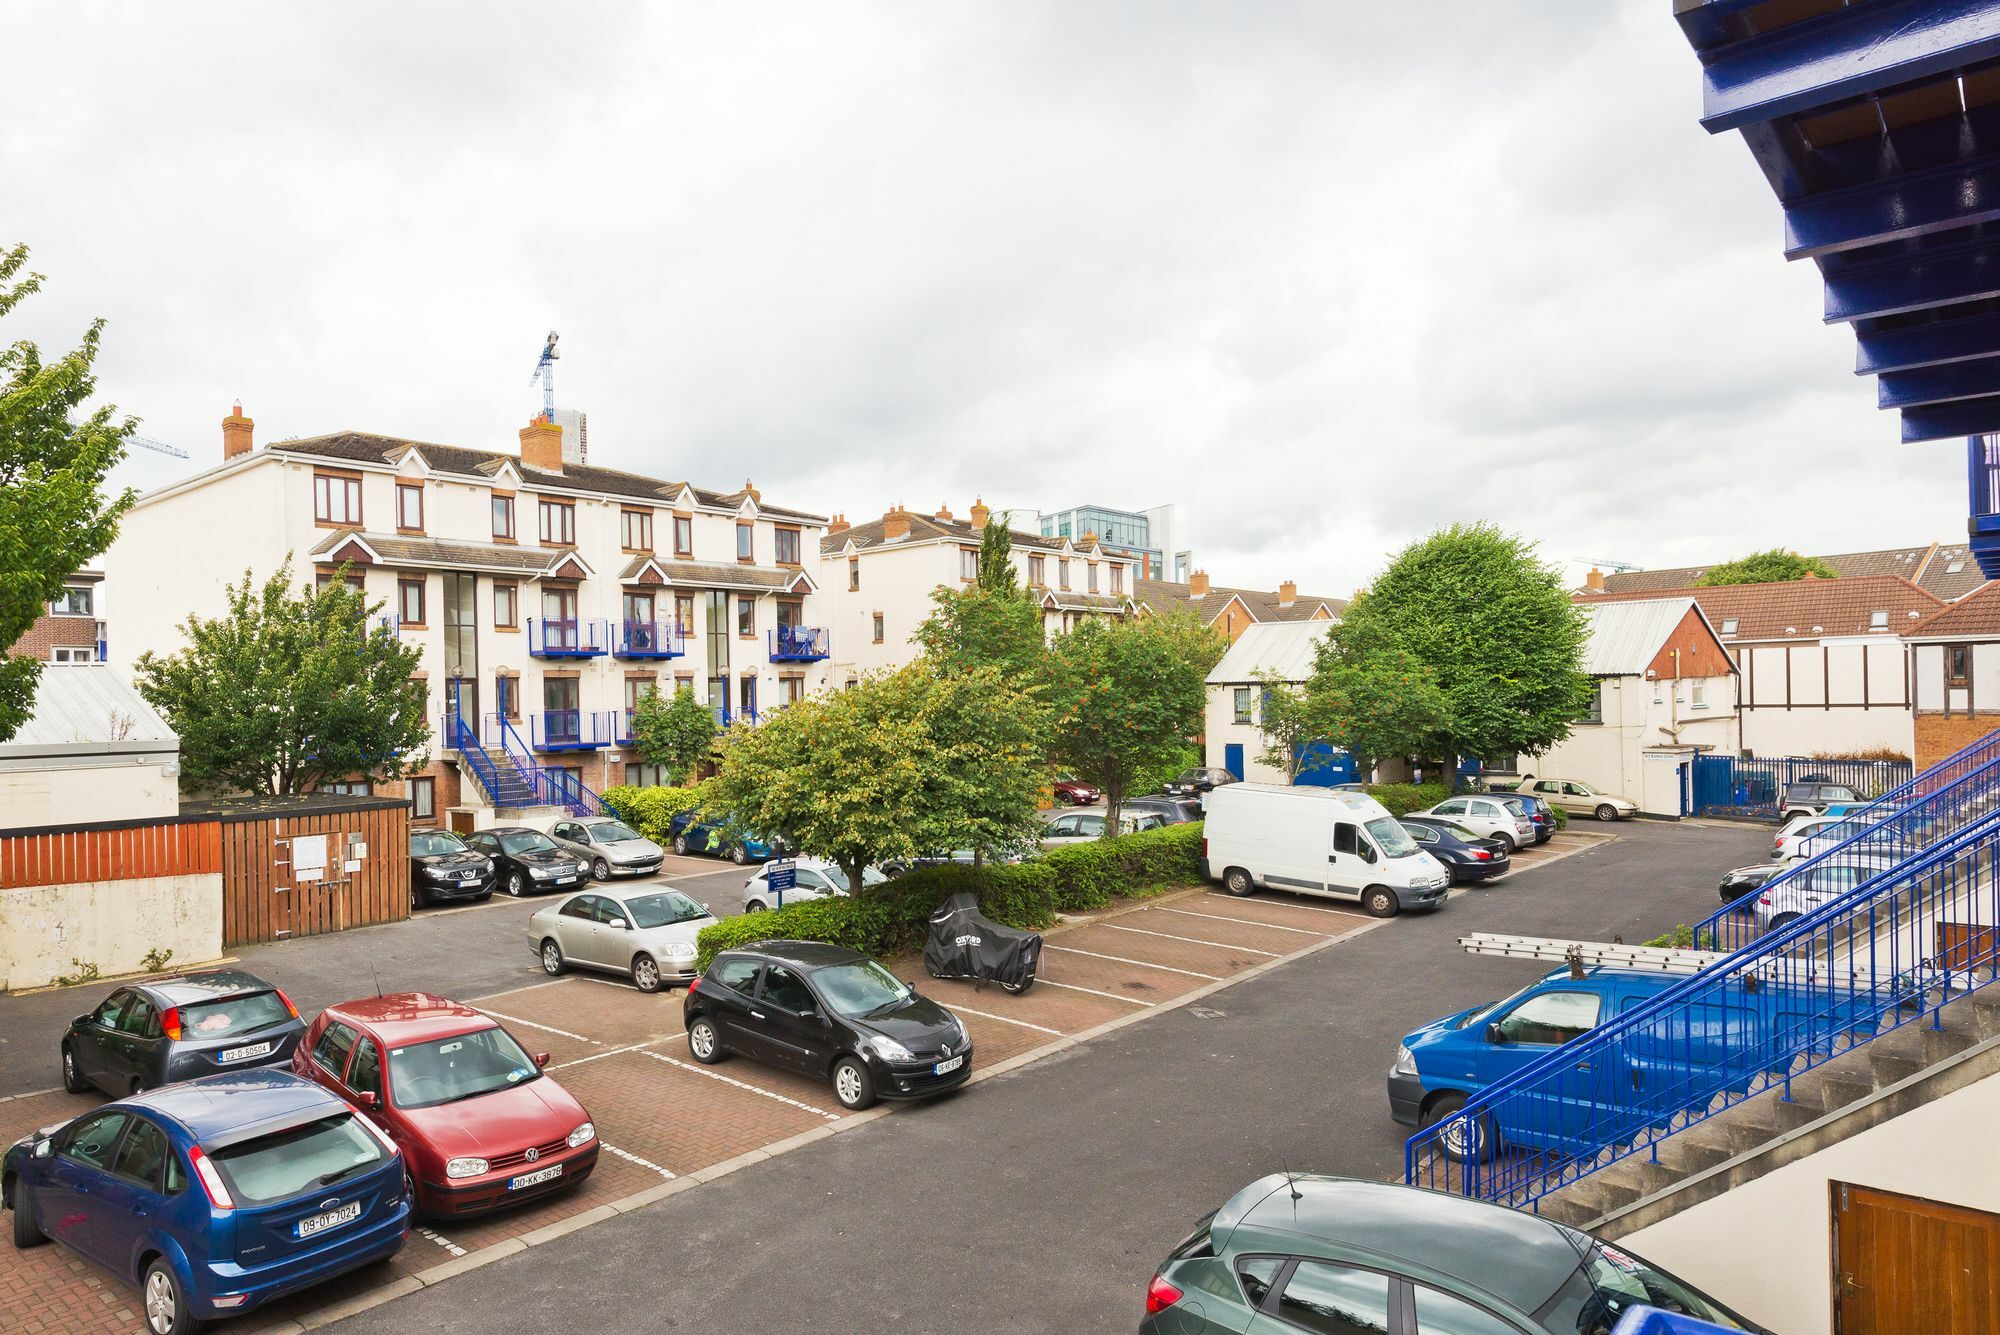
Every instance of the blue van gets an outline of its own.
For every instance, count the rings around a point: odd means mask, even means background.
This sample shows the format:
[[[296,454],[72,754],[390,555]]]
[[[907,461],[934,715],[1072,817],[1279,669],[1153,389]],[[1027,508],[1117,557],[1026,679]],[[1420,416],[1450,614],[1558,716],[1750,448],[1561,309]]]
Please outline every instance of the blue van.
[[[1683,1109],[1708,1103],[1718,1084],[1742,1091],[1767,1064],[1788,1065],[1803,1033],[1824,1050],[1837,1029],[1873,1032],[1878,1016],[1895,999],[1862,993],[1840,1000],[1806,987],[1767,985],[1750,990],[1734,979],[1693,998],[1557,1074],[1553,1098],[1508,1099],[1496,1111],[1498,1125],[1482,1124],[1444,1147],[1453,1158],[1488,1159],[1501,1145],[1573,1153],[1594,1149],[1644,1113],[1657,1125]],[[1688,976],[1604,964],[1574,972],[1561,967],[1506,999],[1439,1019],[1404,1037],[1386,1081],[1392,1117],[1399,1123],[1426,1128],[1463,1108],[1471,1096],[1516,1074],[1553,1050],[1686,981]]]

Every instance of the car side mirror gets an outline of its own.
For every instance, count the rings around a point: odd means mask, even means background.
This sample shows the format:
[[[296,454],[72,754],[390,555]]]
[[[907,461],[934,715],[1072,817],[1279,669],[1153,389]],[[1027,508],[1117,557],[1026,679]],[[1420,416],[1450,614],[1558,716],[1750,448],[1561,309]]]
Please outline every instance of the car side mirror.
[[[355,1094],[356,1105],[365,1110],[377,1108],[380,1099],[374,1092],[362,1091]]]
[[[1486,1025],[1485,1036],[1485,1041],[1494,1044],[1504,1044],[1506,1040],[1501,1025],[1497,1022],[1493,1022]]]
[[[551,1059],[551,1054],[547,1052],[540,1052],[533,1055],[533,1059],[537,1068],[545,1068],[549,1063]]]
[[[610,925],[619,930],[630,930],[630,923],[622,917],[613,921]]]
[[[72,1025],[76,1027],[83,1027],[91,1022],[91,1015],[87,1013],[73,1018]]]
[[[53,1137],[38,1140],[34,1144],[32,1152],[35,1158],[49,1158],[54,1154],[53,1143]]]

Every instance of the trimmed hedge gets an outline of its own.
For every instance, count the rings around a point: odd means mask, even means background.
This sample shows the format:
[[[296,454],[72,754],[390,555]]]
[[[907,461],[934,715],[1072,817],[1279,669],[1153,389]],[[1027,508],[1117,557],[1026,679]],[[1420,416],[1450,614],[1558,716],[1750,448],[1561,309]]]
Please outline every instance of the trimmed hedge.
[[[1379,802],[1396,818],[1414,811],[1426,809],[1449,798],[1452,794],[1449,786],[1441,783],[1407,784],[1368,784],[1364,791]]]
[[[602,795],[605,804],[642,835],[664,846],[671,842],[670,821],[676,815],[699,807],[707,795],[705,785],[698,784],[688,787],[618,785],[606,788]]]
[[[874,957],[921,949],[931,912],[951,894],[969,890],[976,894],[983,912],[997,922],[1033,931],[1053,925],[1058,912],[1097,908],[1121,898],[1147,897],[1172,886],[1199,882],[1202,826],[1193,822],[1060,848],[1020,864],[973,867],[963,863],[923,868],[850,897],[816,900],[725,920],[702,930],[698,938],[699,966],[705,969],[717,952],[767,939],[799,939],[836,943]]]

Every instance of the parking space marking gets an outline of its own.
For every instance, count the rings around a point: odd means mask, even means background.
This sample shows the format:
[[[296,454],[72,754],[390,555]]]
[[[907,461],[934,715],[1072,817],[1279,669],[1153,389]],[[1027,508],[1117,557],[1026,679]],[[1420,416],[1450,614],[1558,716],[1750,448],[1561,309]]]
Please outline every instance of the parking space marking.
[[[1155,1003],[1138,998],[1060,982],[1045,978],[1038,977],[1036,981],[1037,985],[1073,990],[1096,996],[1103,997],[1142,1007],[1152,1007]]]
[[[602,1041],[551,1026],[509,1015],[483,1007],[474,1007],[492,1018],[541,1030],[563,1037],[600,1047],[605,1046]]]
[[[1074,948],[1045,945],[1044,950],[1088,956],[1094,958],[1200,978],[1209,981],[1224,981],[1222,976],[1105,954]]]
[[[1293,909],[1349,918],[1363,916],[1356,910],[1341,909],[1272,899],[1245,897],[1223,897],[1210,892],[1210,899],[1227,904],[1262,904],[1282,909]]]
[[[1262,929],[1282,931],[1324,937],[1331,934],[1251,919],[1246,919],[1173,908],[1162,905],[1153,907],[1158,911],[1239,924],[1256,926]]]
[[[1279,958],[1279,953],[1261,950],[1245,946],[1238,946],[1143,929],[1128,927],[1113,923],[1101,924],[1114,930],[1157,937],[1214,948],[1253,954],[1273,958]]]
[[[451,1242],[424,1225],[412,1224],[411,1230],[444,1249],[455,1258],[467,1255],[466,1249]]]
[[[505,996],[515,995],[521,992],[557,985],[567,980],[563,978],[544,979],[539,982],[497,992],[470,999],[470,1004]]]
[[[640,1055],[704,1076],[797,1108],[833,1121],[838,1121],[843,1116],[733,1078],[699,1065],[680,1061],[661,1053],[643,1049]]]
[[[600,1149],[642,1167],[658,1173],[668,1180],[674,1180],[677,1176],[674,1172],[662,1166],[605,1142],[600,1139],[599,1143]]]
[[[546,1069],[552,1071],[564,1069],[618,1054],[639,1050],[650,1045],[650,1041],[610,1049],[566,1062],[555,1064]]]
[[[1064,1036],[1062,1031],[1031,1023],[993,1014],[954,1004],[949,1009],[991,1020],[1014,1025],[1058,1037]]]

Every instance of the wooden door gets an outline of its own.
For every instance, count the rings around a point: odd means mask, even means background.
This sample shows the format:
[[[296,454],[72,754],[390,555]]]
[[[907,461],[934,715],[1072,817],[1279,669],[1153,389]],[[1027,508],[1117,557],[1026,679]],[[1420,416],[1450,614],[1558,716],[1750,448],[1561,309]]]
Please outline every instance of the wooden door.
[[[1915,1335],[1919,1332],[2000,1332],[2000,1215],[1838,1182],[1832,1184],[1835,1329],[1838,1335]]]

